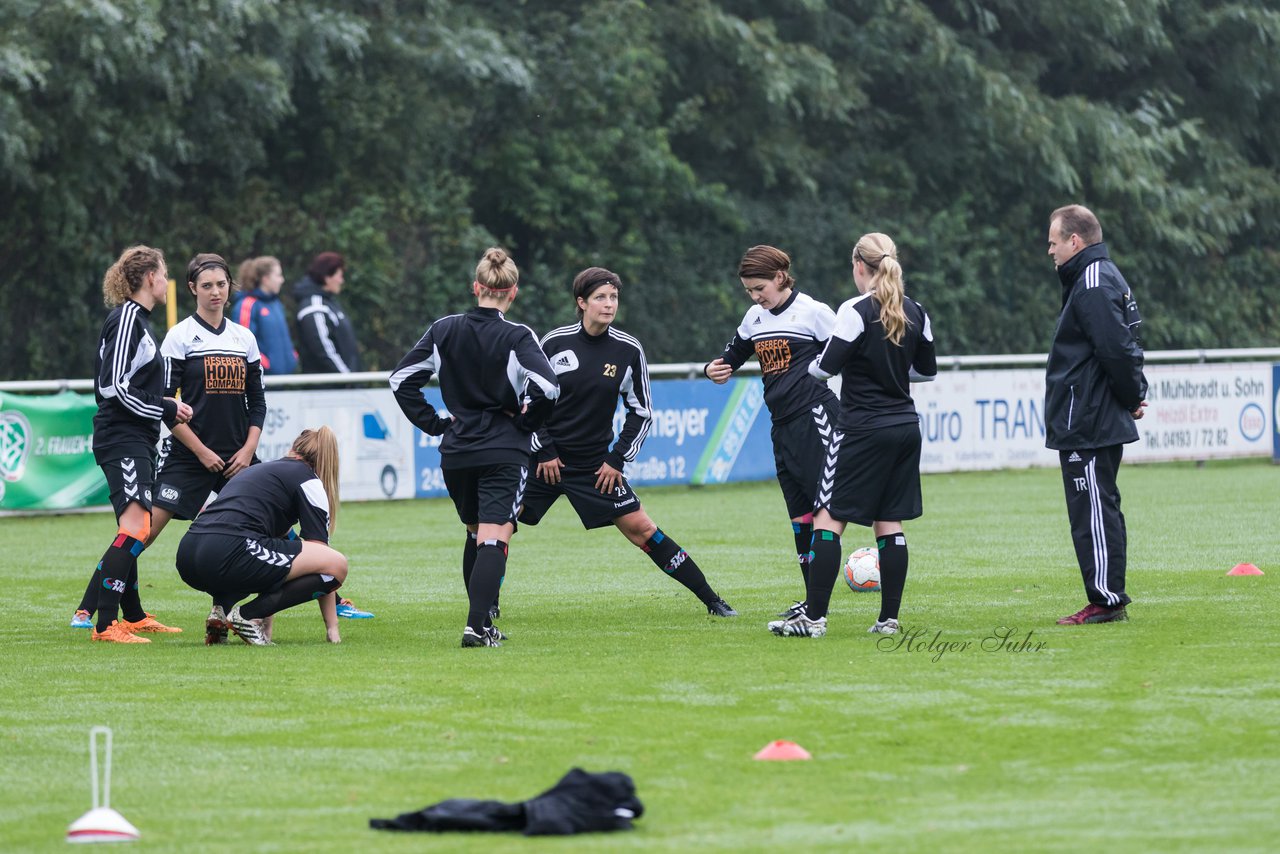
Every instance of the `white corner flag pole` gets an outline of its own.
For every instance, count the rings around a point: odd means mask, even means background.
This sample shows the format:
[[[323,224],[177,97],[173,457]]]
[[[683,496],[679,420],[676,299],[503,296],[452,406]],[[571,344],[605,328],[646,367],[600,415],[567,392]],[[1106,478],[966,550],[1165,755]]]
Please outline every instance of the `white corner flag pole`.
[[[112,729],[104,726],[95,726],[90,731],[89,739],[92,798],[92,809],[71,825],[68,830],[66,836],[68,842],[78,843],[134,841],[140,838],[140,832],[121,815],[110,807],[110,793],[113,746]],[[104,771],[100,791],[98,757],[98,737],[101,733],[104,737],[105,752]]]

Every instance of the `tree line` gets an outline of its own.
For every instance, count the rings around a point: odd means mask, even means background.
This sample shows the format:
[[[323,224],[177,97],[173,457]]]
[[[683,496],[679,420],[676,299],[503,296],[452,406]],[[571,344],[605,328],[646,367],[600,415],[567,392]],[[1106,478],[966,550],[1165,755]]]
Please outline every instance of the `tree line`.
[[[1274,346],[1280,287],[1280,13],[1264,4],[1207,0],[1102,0],[1039,4],[1008,0],[504,0],[298,0],[6,0],[0,20],[0,378],[88,376],[101,317],[100,276],[123,247],[139,241],[164,248],[175,273],[194,252],[279,256],[292,280],[318,250],[340,250],[349,262],[344,296],[370,368],[390,368],[436,316],[467,308],[473,265],[488,245],[506,246],[522,269],[522,289],[511,315],[542,332],[573,319],[569,282],[586,265],[608,266],[623,278],[620,326],[644,341],[651,361],[703,360],[716,356],[748,305],[735,275],[741,252],[759,242],[789,251],[800,288],[834,306],[853,294],[848,255],[859,234],[881,230],[896,238],[910,293],[929,308],[942,354],[1046,350],[1061,297],[1045,247],[1046,215],[1061,203],[1082,202],[1099,214],[1108,244],[1139,299],[1147,348]]]

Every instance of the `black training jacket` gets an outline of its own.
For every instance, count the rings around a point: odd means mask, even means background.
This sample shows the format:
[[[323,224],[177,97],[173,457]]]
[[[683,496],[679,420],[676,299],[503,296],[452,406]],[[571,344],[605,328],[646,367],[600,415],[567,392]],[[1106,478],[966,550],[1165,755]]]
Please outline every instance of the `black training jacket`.
[[[1116,266],[1110,259],[1104,243],[1096,243],[1084,249],[1057,270],[1063,289],[1063,306],[1054,334],[1047,365],[1045,411],[1046,447],[1056,450],[1093,449],[1134,442],[1140,437],[1132,414],[1146,397],[1148,385],[1143,373],[1144,355],[1134,328],[1142,321],[1133,294]]]
[[[294,286],[293,293],[298,308],[296,317],[299,331],[299,356],[302,373],[345,373],[360,372],[361,366],[354,326],[335,295],[326,291],[307,275]]]
[[[98,408],[93,420],[93,452],[98,463],[129,456],[143,457],[154,456],[162,419],[169,425],[173,425],[177,407],[176,401],[164,398],[165,364],[148,320],[150,312],[131,299],[112,310],[103,326],[95,362],[95,396]]]
[[[534,448],[533,435],[546,419],[560,390],[556,377],[533,332],[526,326],[508,321],[498,309],[481,307],[435,321],[392,373],[389,381],[397,402],[408,419],[427,435],[444,435],[439,448],[443,468],[458,468],[504,464],[527,465]],[[450,417],[443,417],[423,398],[422,387],[438,373],[443,401]]]

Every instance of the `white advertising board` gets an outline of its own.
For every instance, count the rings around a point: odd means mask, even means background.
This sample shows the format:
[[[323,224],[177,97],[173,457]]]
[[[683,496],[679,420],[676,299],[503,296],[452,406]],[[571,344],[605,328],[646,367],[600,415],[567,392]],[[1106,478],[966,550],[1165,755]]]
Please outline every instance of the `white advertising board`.
[[[1056,453],[1045,448],[1044,373],[1042,369],[942,371],[936,381],[912,386],[923,435],[922,471],[935,472],[1058,465]],[[1149,385],[1147,416],[1138,422],[1140,440],[1125,447],[1125,459],[1131,461],[1195,460],[1270,455],[1272,366],[1268,363],[1234,364],[1148,365],[1145,370]]]
[[[328,425],[336,433],[339,443],[341,498],[345,500],[366,500],[414,497],[414,427],[404,418],[389,389],[353,389],[349,390],[269,391],[267,397],[268,411],[257,455],[264,461],[282,457],[303,429]]]

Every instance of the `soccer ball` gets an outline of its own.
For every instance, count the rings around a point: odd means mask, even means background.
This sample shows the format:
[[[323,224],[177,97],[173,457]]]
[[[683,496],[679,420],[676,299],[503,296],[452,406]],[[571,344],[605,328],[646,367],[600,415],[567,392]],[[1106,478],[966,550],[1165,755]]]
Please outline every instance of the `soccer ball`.
[[[843,572],[844,578],[851,589],[856,592],[872,592],[880,590],[881,583],[878,554],[878,550],[871,547],[863,547],[854,551],[849,557],[844,566]]]

